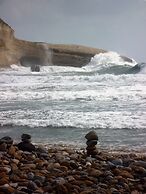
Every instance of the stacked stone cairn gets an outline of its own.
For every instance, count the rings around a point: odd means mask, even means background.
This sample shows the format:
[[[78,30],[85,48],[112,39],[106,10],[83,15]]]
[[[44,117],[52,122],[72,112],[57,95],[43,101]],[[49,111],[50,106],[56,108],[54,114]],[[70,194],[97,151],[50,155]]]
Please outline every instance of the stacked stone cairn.
[[[96,156],[98,152],[96,146],[98,139],[98,137],[95,131],[91,131],[85,135],[85,137],[87,140],[86,145],[87,143],[86,151],[87,149],[87,155],[93,157],[95,157]]]
[[[35,151],[35,147],[31,142],[31,135],[27,134],[22,134],[21,138],[21,142],[17,145],[18,148],[23,151],[27,151],[31,152]]]
[[[10,148],[13,143],[13,139],[11,137],[7,136],[6,136],[0,139],[0,151],[5,151]]]

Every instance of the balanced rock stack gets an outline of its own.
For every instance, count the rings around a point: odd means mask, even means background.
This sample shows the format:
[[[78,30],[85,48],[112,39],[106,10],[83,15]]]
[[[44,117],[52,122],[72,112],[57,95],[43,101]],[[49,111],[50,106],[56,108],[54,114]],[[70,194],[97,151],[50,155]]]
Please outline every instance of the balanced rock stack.
[[[22,134],[21,139],[21,141],[17,146],[20,150],[25,151],[29,151],[30,152],[35,151],[35,147],[31,142],[31,135],[27,134]]]
[[[96,146],[98,139],[98,137],[95,131],[91,131],[85,135],[85,137],[87,140],[86,145],[87,143],[86,151],[87,149],[87,155],[90,156],[94,157],[97,153],[97,149]]]
[[[13,143],[13,141],[11,137],[7,136],[6,136],[0,139],[0,151],[6,151],[8,147],[9,148]]]

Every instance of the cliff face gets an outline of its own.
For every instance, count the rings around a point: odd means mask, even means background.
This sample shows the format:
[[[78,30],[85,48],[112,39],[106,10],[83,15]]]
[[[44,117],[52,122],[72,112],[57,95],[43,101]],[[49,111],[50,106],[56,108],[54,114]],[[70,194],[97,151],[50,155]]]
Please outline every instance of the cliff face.
[[[2,20],[0,18],[0,66],[6,66],[12,63],[10,62],[13,62],[13,57],[11,56],[12,48],[14,37],[14,32],[12,28]]]
[[[75,66],[80,67],[88,63],[90,60],[94,55],[105,51],[101,49],[92,48],[78,45],[49,44],[45,43],[33,42],[21,40],[18,40],[14,35],[14,30],[6,23],[2,20],[0,18],[0,67],[7,67],[14,63],[16,64],[18,63],[25,66],[29,66],[33,64],[45,65],[49,64],[63,66]]]

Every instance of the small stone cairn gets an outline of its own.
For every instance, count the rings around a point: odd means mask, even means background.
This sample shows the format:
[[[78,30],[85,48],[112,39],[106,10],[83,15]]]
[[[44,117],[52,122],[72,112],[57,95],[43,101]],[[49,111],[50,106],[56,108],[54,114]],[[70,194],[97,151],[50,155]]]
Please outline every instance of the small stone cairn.
[[[86,151],[87,149],[87,155],[92,157],[96,157],[94,156],[97,155],[98,152],[96,146],[98,139],[98,137],[95,131],[91,131],[85,135],[85,137],[87,140],[86,145],[87,143]]]
[[[31,152],[35,151],[35,147],[31,142],[31,135],[27,134],[22,134],[21,139],[21,141],[17,146],[20,150],[25,151]]]
[[[11,148],[11,146],[13,143],[13,139],[11,137],[7,136],[6,136],[0,139],[0,151],[6,151],[10,146]]]

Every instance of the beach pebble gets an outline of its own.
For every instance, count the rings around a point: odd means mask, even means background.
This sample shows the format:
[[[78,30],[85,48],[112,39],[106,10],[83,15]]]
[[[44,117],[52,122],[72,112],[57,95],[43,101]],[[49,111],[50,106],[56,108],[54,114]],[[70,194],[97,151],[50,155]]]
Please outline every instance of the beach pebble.
[[[6,185],[0,186],[0,193],[3,192],[6,194],[11,194],[15,192],[15,189],[8,184],[4,184]]]
[[[95,131],[91,131],[85,135],[85,138],[88,140],[97,140],[98,142],[98,137]]]
[[[144,161],[136,161],[132,163],[132,165],[139,166],[140,166],[146,169],[146,162]]]
[[[63,177],[59,177],[55,179],[55,181],[58,185],[62,185],[66,183],[65,179]]]
[[[0,151],[4,152],[7,151],[7,144],[2,142],[2,144],[0,141]]]
[[[27,174],[27,178],[30,180],[32,180],[34,177],[34,173],[30,172]]]
[[[33,191],[37,190],[38,188],[36,183],[32,181],[29,181],[27,187],[29,189]]]
[[[117,166],[123,166],[123,162],[122,159],[113,159],[115,160],[111,160],[110,162]]]
[[[97,140],[89,140],[86,142],[87,146],[95,146],[97,144]]]
[[[1,143],[5,143],[9,146],[8,147],[12,145],[13,143],[13,139],[11,137],[7,136],[3,137],[0,139],[0,145]]]
[[[136,191],[143,193],[146,189],[146,178],[145,158],[143,161],[141,156],[139,157],[135,154],[124,156],[119,153],[119,155],[115,155],[110,153],[105,152],[96,152],[96,155],[92,155],[88,156],[86,152],[87,151],[93,152],[97,150],[95,145],[88,145],[86,150],[78,151],[75,150],[71,151],[71,148],[51,148],[49,152],[41,152],[48,155],[49,159],[47,159],[36,152],[37,153],[33,153],[26,151],[19,150],[16,146],[12,145],[10,146],[6,146],[6,152],[0,152],[0,193],[5,194],[13,193],[16,194],[47,194],[51,193],[58,194],[70,194],[68,193],[77,194],[94,194],[98,193],[107,194],[113,194],[130,193]],[[21,156],[20,159],[16,158],[17,154]]]

